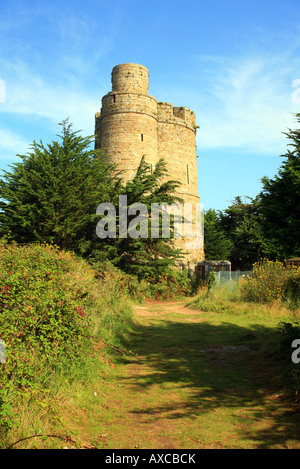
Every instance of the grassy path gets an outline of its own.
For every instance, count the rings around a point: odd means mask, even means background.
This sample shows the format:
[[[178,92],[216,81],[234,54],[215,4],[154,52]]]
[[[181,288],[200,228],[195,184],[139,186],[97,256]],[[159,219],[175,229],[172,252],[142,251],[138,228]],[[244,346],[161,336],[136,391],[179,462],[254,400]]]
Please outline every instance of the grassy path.
[[[193,310],[184,302],[150,303],[135,307],[137,326],[131,347],[134,354],[121,358],[114,370],[115,378],[97,391],[93,407],[89,406],[81,421],[81,428],[85,428],[85,438],[99,447],[116,449],[149,448],[153,449],[250,448],[300,448],[300,436],[299,417],[281,399],[273,384],[274,379],[274,364],[261,359],[253,331],[253,327],[264,330],[263,326],[224,320],[220,315]]]

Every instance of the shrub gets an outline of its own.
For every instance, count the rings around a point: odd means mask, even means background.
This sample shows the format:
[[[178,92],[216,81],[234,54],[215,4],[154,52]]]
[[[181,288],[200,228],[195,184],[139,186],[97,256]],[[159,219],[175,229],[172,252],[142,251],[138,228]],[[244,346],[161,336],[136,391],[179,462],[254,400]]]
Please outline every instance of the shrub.
[[[284,264],[278,261],[270,261],[265,259],[254,264],[252,274],[241,283],[241,287],[242,299],[253,302],[266,303],[282,298],[288,276],[288,272],[285,267]]]
[[[81,347],[85,341],[86,332],[89,328],[90,319],[85,310],[83,299],[83,292],[80,288],[76,292],[62,280],[70,270],[72,257],[56,255],[48,249],[43,249],[38,246],[3,246],[1,250],[0,285],[0,321],[1,339],[6,343],[7,355],[6,376],[12,378],[18,386],[23,386],[31,375],[31,369],[30,362],[38,357],[41,359],[41,355],[49,361],[57,362],[59,356],[67,361],[76,359]]]
[[[186,270],[182,272],[174,269],[170,269],[169,271],[164,274],[159,282],[152,281],[154,282],[152,283],[149,282],[149,290],[152,298],[165,300],[177,298],[190,295],[192,291],[192,285],[191,281],[188,277]]]
[[[208,276],[207,282],[208,290],[209,291],[216,286],[217,282],[216,276],[215,272],[210,272]]]
[[[112,278],[115,284],[119,290],[130,296],[131,299],[140,302],[146,299],[161,299],[163,300],[176,298],[191,295],[193,288],[192,281],[189,279],[186,271],[182,272],[173,268],[166,269],[165,273],[161,277],[159,283],[155,277],[150,277],[146,279],[139,279],[137,275],[125,273],[108,261],[99,261],[94,258],[90,261],[98,276],[103,280],[109,277]]]
[[[6,362],[0,366],[0,430],[2,416],[2,428],[9,426],[12,416],[12,410],[15,398],[26,389],[44,391],[59,374],[63,374],[72,380],[72,375],[83,370],[88,358],[93,352],[94,344],[99,340],[112,341],[116,344],[122,340],[131,319],[131,309],[126,298],[111,278],[99,279],[91,266],[71,253],[61,251],[54,246],[27,245],[21,246],[1,242],[0,247],[0,339],[4,340],[6,351]]]
[[[299,305],[300,301],[300,268],[296,269],[290,269],[288,272],[288,276],[285,283],[283,291],[283,296],[284,300],[288,301],[291,305],[296,307]]]
[[[130,274],[125,273],[115,266],[108,260],[101,261],[96,259],[91,259],[89,262],[91,266],[92,266],[96,273],[96,277],[100,279],[104,282],[110,281],[121,294],[128,295],[132,300],[136,301],[141,302],[152,295],[149,288],[149,283],[145,280],[139,280],[137,276]]]

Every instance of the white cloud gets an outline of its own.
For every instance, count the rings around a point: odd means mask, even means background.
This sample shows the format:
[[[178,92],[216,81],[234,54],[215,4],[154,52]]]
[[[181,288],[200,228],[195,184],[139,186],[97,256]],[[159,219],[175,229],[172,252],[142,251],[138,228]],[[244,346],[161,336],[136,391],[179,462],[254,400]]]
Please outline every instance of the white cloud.
[[[8,113],[13,116],[22,115],[31,115],[49,119],[56,123],[67,117],[78,127],[86,132],[93,132],[94,121],[94,115],[99,109],[101,105],[101,98],[107,91],[105,84],[98,83],[99,87],[96,94],[95,88],[88,90],[90,91],[83,90],[84,84],[79,80],[73,79],[65,82],[58,80],[59,85],[52,81],[51,84],[40,76],[30,71],[28,67],[20,61],[12,65],[7,68],[6,93],[6,102],[0,106],[0,113]]]
[[[9,164],[12,160],[16,161],[15,154],[22,154],[27,153],[28,149],[28,143],[25,138],[20,137],[17,133],[7,129],[0,129],[0,146],[1,160],[7,164]]]
[[[208,148],[229,148],[236,149],[240,152],[260,152],[264,154],[277,155],[285,148],[286,140],[282,133],[289,127],[295,126],[293,113],[297,112],[297,107],[292,100],[292,80],[297,77],[298,63],[289,63],[288,57],[265,58],[258,56],[249,58],[245,57],[238,60],[225,61],[204,56],[200,58],[200,63],[204,64],[207,71],[205,78],[209,83],[209,88],[206,81],[206,95],[201,97],[201,106],[195,109],[200,130],[197,137],[198,145],[201,149]],[[203,76],[201,82],[204,82]]]
[[[109,75],[105,74],[102,79],[101,61],[109,52],[113,46],[113,34],[109,28],[109,22],[103,19],[101,23],[96,15],[90,20],[84,7],[80,16],[74,9],[73,3],[62,7],[42,1],[34,9],[23,2],[16,11],[8,4],[5,17],[5,34],[0,32],[0,79],[6,84],[5,103],[3,103],[3,85],[0,89],[0,114],[5,118],[6,113],[10,120],[21,115],[29,118],[38,116],[56,123],[69,116],[74,125],[85,132],[94,133],[94,115],[101,107],[101,97],[109,91]],[[36,42],[40,26],[43,25],[44,33],[40,43]],[[20,135],[24,128],[19,127]]]
[[[107,82],[103,83],[99,80],[93,87],[87,85],[84,79],[73,76],[68,78],[58,77],[57,82],[51,77],[45,77],[34,72],[22,60],[12,63],[8,62],[4,63],[0,61],[0,68],[5,78],[5,102],[0,103],[0,116],[2,123],[0,131],[0,156],[2,168],[8,164],[17,161],[16,154],[22,154],[27,153],[32,140],[42,138],[46,144],[45,133],[51,135],[55,128],[53,138],[60,132],[56,124],[69,117],[74,130],[82,131],[82,135],[92,135],[94,131],[94,116],[101,106],[101,97],[109,91]],[[41,135],[36,135],[38,127],[42,130]]]

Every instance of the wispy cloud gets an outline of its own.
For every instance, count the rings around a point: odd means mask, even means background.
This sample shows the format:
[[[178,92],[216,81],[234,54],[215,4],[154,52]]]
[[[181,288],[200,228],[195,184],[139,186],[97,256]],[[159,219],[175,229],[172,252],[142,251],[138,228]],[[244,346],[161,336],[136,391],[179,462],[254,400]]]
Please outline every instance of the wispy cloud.
[[[17,133],[7,129],[0,129],[0,144],[1,160],[6,164],[10,164],[12,155],[27,153],[28,149],[28,143],[25,138],[20,137]],[[14,162],[17,158],[13,158]]]
[[[94,133],[94,115],[101,107],[101,98],[109,89],[109,75],[101,67],[102,59],[113,49],[114,33],[109,30],[109,21],[104,25],[104,18],[95,16],[90,18],[83,6],[79,15],[72,2],[66,2],[62,7],[55,2],[51,4],[42,0],[34,8],[21,1],[16,0],[18,7],[14,15],[14,10],[8,2],[4,13],[5,21],[0,19],[0,27],[3,26],[2,33],[0,28],[0,77],[6,88],[5,101],[0,104],[0,115],[3,121],[7,115],[9,120],[18,119],[22,115],[29,119],[38,117],[56,123],[69,116],[75,127],[87,133]],[[20,136],[25,131],[19,128]],[[26,40],[22,41],[24,31]],[[2,136],[5,130],[2,124]],[[0,140],[0,149],[4,147]]]
[[[263,57],[259,55],[226,60],[222,58],[201,56],[199,60],[205,71],[205,78],[202,77],[202,84],[206,79],[206,96],[202,95],[198,109],[195,109],[201,130],[198,134],[198,145],[202,148],[229,148],[236,149],[240,152],[260,152],[264,154],[278,154],[285,144],[285,138],[282,134],[288,127],[295,124],[293,114],[297,111],[297,107],[292,101],[292,80],[297,77],[300,61],[289,62],[288,57]]]
[[[100,105],[99,96],[104,89],[99,83],[99,93],[96,94],[94,89],[89,92],[83,90],[83,84],[75,81],[64,83],[50,83],[40,76],[32,73],[24,63],[18,62],[10,71],[8,80],[6,83],[6,103],[0,106],[0,113],[9,113],[15,115],[21,114],[28,115],[36,115],[47,118],[56,122],[61,119],[70,116],[75,119],[76,123],[82,125],[86,128],[90,128],[93,115],[97,110]]]
[[[92,135],[94,131],[94,116],[101,106],[101,97],[108,92],[108,83],[100,80],[92,85],[76,75],[66,77],[62,76],[58,78],[57,82],[51,77],[46,77],[33,71],[25,62],[19,60],[13,63],[7,63],[1,68],[5,77],[5,102],[0,103],[0,148],[1,167],[16,160],[16,153],[27,153],[29,145],[35,140],[43,137],[36,135],[38,127],[50,130],[46,134],[51,133],[50,129],[56,129],[57,124],[68,117],[74,126],[74,130],[81,130],[83,135]]]

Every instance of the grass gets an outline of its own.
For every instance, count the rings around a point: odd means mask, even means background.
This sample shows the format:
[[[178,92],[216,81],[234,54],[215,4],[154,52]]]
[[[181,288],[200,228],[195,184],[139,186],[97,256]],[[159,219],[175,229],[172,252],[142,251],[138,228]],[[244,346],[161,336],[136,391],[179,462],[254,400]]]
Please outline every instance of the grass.
[[[170,301],[130,302],[127,288],[134,288],[134,283],[112,271],[104,271],[95,275],[95,269],[70,254],[58,252],[54,247],[33,247],[11,251],[6,247],[1,251],[2,269],[0,273],[2,310],[1,323],[12,336],[8,359],[16,358],[19,350],[38,356],[43,360],[28,374],[14,376],[13,372],[8,376],[5,366],[0,369],[0,399],[2,430],[0,447],[5,448],[162,448],[300,448],[300,436],[296,411],[298,385],[290,359],[292,335],[300,333],[300,329],[284,327],[299,320],[299,309],[279,299],[264,303],[246,301],[238,284],[229,284],[219,288],[203,289],[196,297]],[[42,305],[37,299],[41,287],[45,298],[51,297],[55,285],[60,307],[63,307],[72,331],[74,317],[79,323],[78,334],[91,333],[92,341],[83,341],[79,361],[73,364],[57,354],[57,366],[40,354],[39,329],[35,328],[34,340],[25,341],[26,335],[18,334],[22,310],[27,319],[28,308],[19,309],[21,293],[26,306]],[[17,292],[8,303],[7,291]],[[39,271],[33,261],[39,253]],[[32,328],[36,323],[34,314],[29,322]],[[58,332],[66,333],[60,322]],[[16,263],[19,263],[21,275],[17,274]],[[71,314],[84,311],[85,316]],[[36,318],[46,317],[44,312]]]
[[[297,415],[292,402],[286,399],[276,348],[277,324],[284,316],[278,314],[259,316],[257,311],[240,314],[227,312],[203,311],[191,306],[191,298],[180,301],[164,302],[150,302],[133,306],[135,322],[127,342],[127,353],[116,353],[113,357],[104,349],[92,360],[89,378],[57,383],[56,393],[48,401],[48,408],[42,406],[35,400],[34,407],[26,410],[26,399],[19,409],[23,430],[14,431],[12,441],[36,433],[58,434],[65,437],[64,441],[53,437],[35,438],[21,442],[15,447],[36,448],[73,447],[106,449],[179,448],[224,448],[228,449],[255,448],[300,448],[300,438]],[[226,347],[248,345],[250,351],[231,354]]]
[[[224,284],[208,291],[207,288],[202,288],[198,295],[190,301],[190,305],[197,309],[219,313],[219,312],[240,315],[245,315],[250,314],[259,318],[272,317],[276,320],[276,318],[291,320],[293,320],[299,316],[300,308],[293,308],[289,303],[281,301],[281,299],[277,299],[266,303],[261,302],[247,301],[244,298],[243,293],[238,282],[233,282]]]
[[[115,379],[109,382],[103,403],[89,422],[91,433],[101,435],[97,441],[105,448],[283,448],[300,448],[300,438],[297,415],[290,401],[285,400],[284,388],[280,373],[280,364],[273,348],[269,349],[264,347],[276,334],[277,321],[274,317],[257,320],[257,316],[210,312],[203,312],[187,306],[187,300],[155,304],[151,303],[135,307],[136,326],[132,336],[131,347],[135,355],[120,356],[115,368]],[[230,353],[228,346],[249,346],[249,351],[238,353]]]
[[[232,283],[226,283],[218,287],[213,288],[209,291],[204,289],[193,299],[188,304],[195,309],[212,313],[222,314],[222,319],[227,315],[231,318],[236,316],[236,320],[241,324],[248,324],[250,318],[258,325],[262,326],[266,325],[277,330],[279,322],[296,323],[300,317],[300,308],[293,307],[288,303],[279,299],[274,300],[270,302],[264,303],[245,301],[240,286],[236,281]],[[279,340],[276,332],[272,340],[272,335],[268,335],[269,339],[264,341],[261,345],[265,347],[276,347],[275,342]],[[258,330],[255,334],[259,335]],[[270,340],[272,344],[268,344]]]

